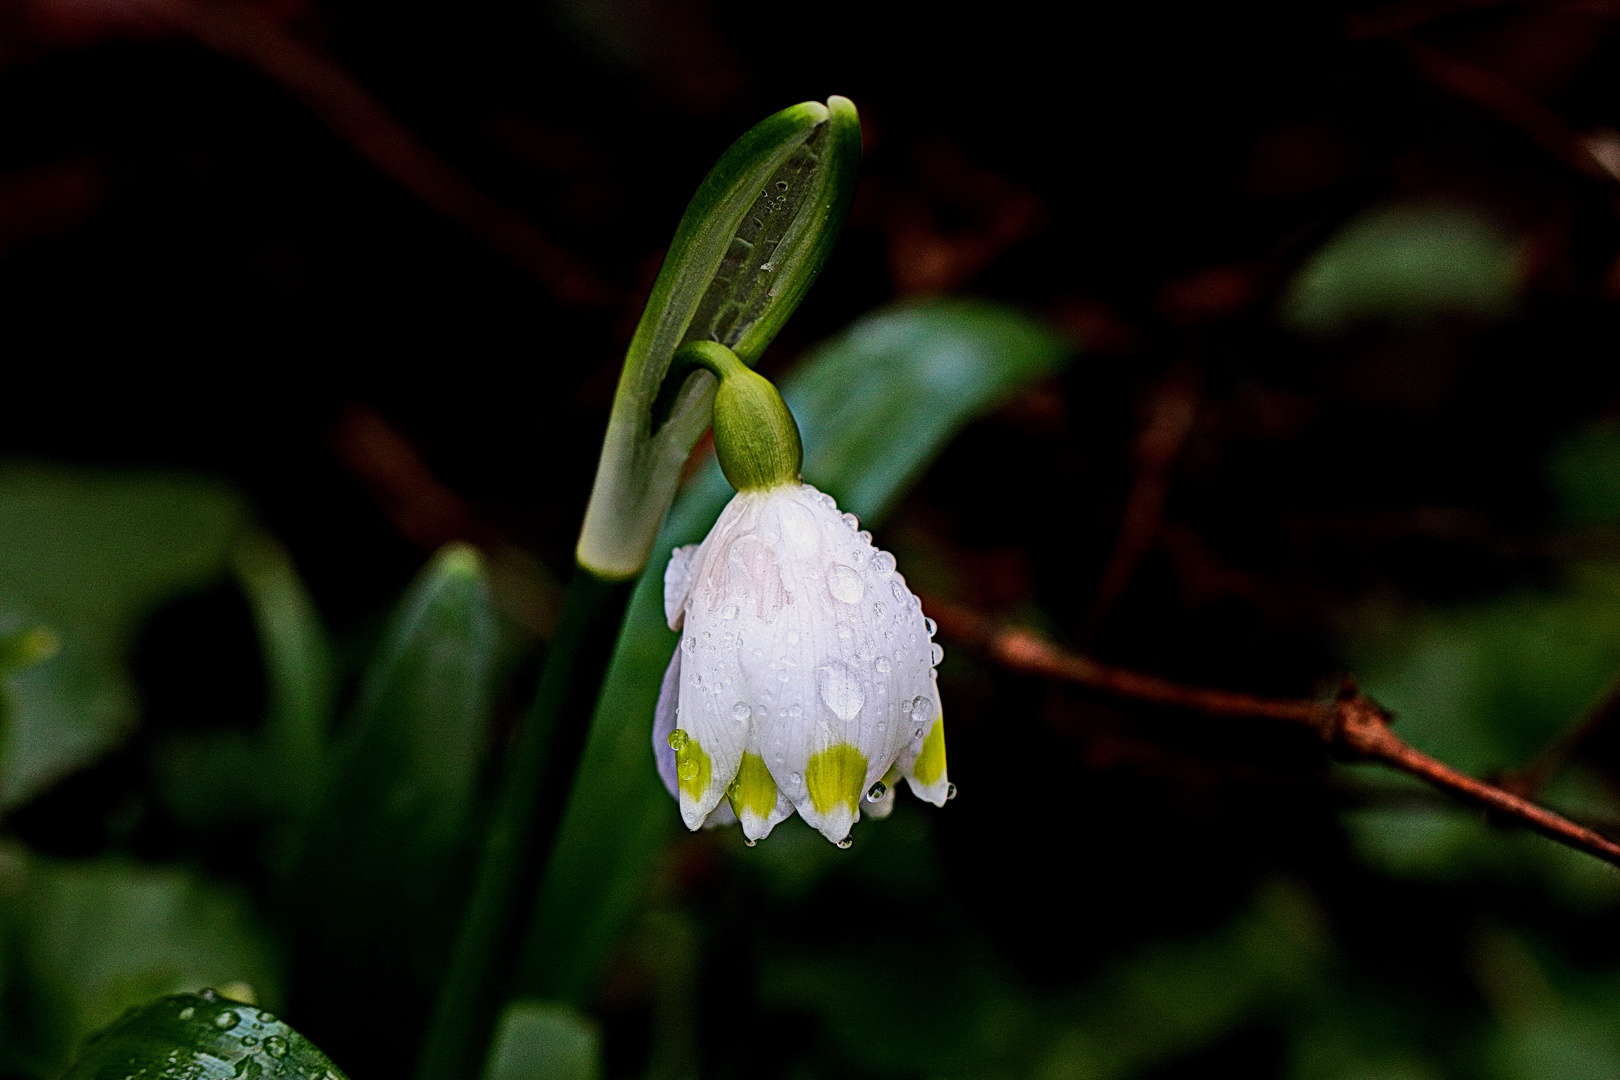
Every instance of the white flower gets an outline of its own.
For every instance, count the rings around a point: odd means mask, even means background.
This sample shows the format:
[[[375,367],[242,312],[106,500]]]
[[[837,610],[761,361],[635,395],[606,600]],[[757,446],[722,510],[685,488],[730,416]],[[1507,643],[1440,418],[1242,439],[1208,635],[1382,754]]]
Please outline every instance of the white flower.
[[[660,772],[690,829],[739,819],[748,842],[762,838],[794,812],[842,847],[863,806],[877,817],[888,814],[897,777],[904,777],[918,798],[942,806],[953,790],[947,778],[942,717],[934,669],[944,652],[931,641],[933,626],[895,568],[894,556],[875,548],[852,514],[840,514],[833,499],[807,484],[786,483],[736,494],[703,543],[674,550],[664,579],[667,622],[683,634],[664,678],[652,734]]]

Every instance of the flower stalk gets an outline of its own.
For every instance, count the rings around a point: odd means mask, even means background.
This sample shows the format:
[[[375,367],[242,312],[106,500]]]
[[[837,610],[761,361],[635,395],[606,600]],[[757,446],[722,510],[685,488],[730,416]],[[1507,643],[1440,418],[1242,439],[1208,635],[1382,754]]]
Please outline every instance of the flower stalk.
[[[468,1080],[482,1075],[521,951],[522,940],[576,776],[592,717],[634,585],[674,496],[685,460],[710,421],[717,385],[730,386],[769,422],[793,424],[783,406],[775,419],[748,371],[805,294],[824,262],[852,203],[859,158],[859,125],[852,103],[836,98],[793,106],[763,121],[732,145],[703,181],[683,217],[626,356],[576,554],[576,566],[535,699],[511,750],[469,900],[419,1061],[416,1080]],[[797,477],[797,429],[792,429],[793,454],[764,461],[760,477],[788,468]],[[676,363],[678,349],[701,343]]]

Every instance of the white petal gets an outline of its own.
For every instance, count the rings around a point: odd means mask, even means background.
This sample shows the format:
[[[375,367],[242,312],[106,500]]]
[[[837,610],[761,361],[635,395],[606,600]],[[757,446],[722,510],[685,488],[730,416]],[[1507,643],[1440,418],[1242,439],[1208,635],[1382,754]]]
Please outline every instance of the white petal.
[[[695,544],[674,548],[664,574],[664,602],[667,622],[671,630],[679,632],[682,628],[685,604],[691,588],[691,563],[700,546]]]
[[[658,773],[670,795],[678,799],[676,754],[668,739],[677,725],[676,721],[681,659],[681,650],[678,644],[664,675],[655,712],[652,734],[652,746]]]
[[[938,705],[937,686],[933,696],[920,699],[914,709],[911,719],[912,740],[896,764],[912,791],[920,799],[940,807],[950,798],[951,788],[947,770],[942,711]]]

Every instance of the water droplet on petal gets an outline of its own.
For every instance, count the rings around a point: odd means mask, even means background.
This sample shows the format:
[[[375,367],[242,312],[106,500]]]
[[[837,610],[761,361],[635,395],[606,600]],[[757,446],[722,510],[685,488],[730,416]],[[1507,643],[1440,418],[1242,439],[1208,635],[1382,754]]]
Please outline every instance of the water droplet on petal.
[[[934,706],[932,700],[925,696],[917,696],[911,703],[910,713],[921,722],[926,722],[932,720],[934,715]]]
[[[850,567],[842,564],[834,564],[828,574],[828,590],[835,599],[850,604],[858,603],[864,595],[865,587],[857,571]]]
[[[844,850],[847,850],[852,847],[853,841],[851,836],[846,835],[844,838],[837,842],[837,847]]]
[[[858,533],[858,537],[866,544],[871,544],[872,540],[872,534],[868,531],[862,530]]]
[[[915,704],[911,701],[901,702],[900,710],[903,715],[911,715]]]
[[[735,604],[729,604],[724,607],[720,613],[722,619],[728,620],[735,619],[739,612],[739,607]]]
[[[802,775],[796,772],[791,773],[789,778],[791,785],[797,788],[802,782]]]
[[[871,786],[866,793],[866,798],[870,801],[875,803],[882,799],[887,791],[887,787],[882,781],[878,781]]]
[[[906,588],[899,580],[891,582],[891,591],[896,601],[904,607],[908,605],[909,601],[910,595]]]
[[[733,705],[733,715],[736,720],[740,721],[744,721],[748,720],[752,712],[751,708],[747,703],[739,701]]]
[[[933,619],[924,617],[924,626],[926,634],[931,638],[937,633],[937,624]]]
[[[873,559],[872,566],[874,572],[881,576],[885,576],[893,572],[896,567],[896,559],[891,553],[884,551],[879,551]]]
[[[187,1006],[180,1010],[178,1015],[179,1019],[183,1021],[189,1020],[193,1018],[195,1014],[195,1007],[191,1006]]]
[[[892,668],[892,662],[887,656],[879,656],[874,660],[874,665],[879,674],[888,674]]]
[[[695,760],[689,759],[682,763],[679,771],[680,779],[689,781],[696,779],[699,771],[698,763]]]
[[[670,732],[667,738],[667,742],[670,748],[678,753],[685,748],[688,742],[689,736],[684,730],[677,728]]]
[[[696,642],[694,638],[687,636],[683,636],[681,644],[683,649],[689,654],[695,650],[696,646]]]
[[[876,730],[881,734],[886,730],[886,722],[879,721],[876,726]]]
[[[757,845],[757,840],[744,836],[744,842],[745,846],[751,848]]]
[[[957,796],[957,786],[953,783],[949,783],[947,786],[947,793],[946,795],[947,801],[955,799]]]
[[[859,529],[859,522],[858,518],[855,514],[846,512],[842,516],[843,522],[853,531]]]
[[[264,1041],[264,1050],[271,1056],[278,1059],[286,1056],[289,1050],[288,1040],[280,1036],[269,1036]]]
[[[255,1036],[251,1035],[247,1035],[242,1037],[240,1041],[245,1045],[251,1047],[258,1045],[259,1039]]]
[[[795,704],[788,709],[788,713],[792,718],[797,718],[801,716],[803,711],[801,705]]]
[[[931,665],[936,666],[944,659],[944,650],[942,646],[936,642],[931,645]]]
[[[875,601],[873,605],[873,612],[874,616],[880,619],[885,615],[887,609],[885,604],[881,601]]]
[[[239,1023],[239,1017],[237,1013],[229,1009],[218,1014],[214,1020],[215,1026],[223,1030],[233,1028]]]
[[[865,702],[865,689],[855,672],[846,664],[834,661],[817,669],[817,681],[821,699],[840,720],[851,720],[859,714]]]

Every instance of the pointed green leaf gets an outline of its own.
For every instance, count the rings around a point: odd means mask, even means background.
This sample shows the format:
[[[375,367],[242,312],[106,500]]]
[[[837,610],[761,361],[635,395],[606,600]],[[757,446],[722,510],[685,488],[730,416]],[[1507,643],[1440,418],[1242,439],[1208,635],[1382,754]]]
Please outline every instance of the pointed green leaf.
[[[63,1080],[345,1080],[343,1075],[315,1045],[267,1011],[209,992],[169,996],[135,1009],[93,1038]]]
[[[875,521],[965,422],[1063,365],[1069,350],[1049,329],[1021,314],[992,304],[934,301],[894,308],[866,317],[810,355],[781,387],[803,433],[806,479],[837,495],[842,506]],[[712,462],[698,481],[682,494],[655,546],[655,557],[640,581],[595,718],[591,738],[543,894],[528,966],[528,983],[538,994],[576,999],[587,992],[602,960],[615,940],[677,815],[653,769],[649,732],[659,684],[675,643],[662,612],[662,579],[669,550],[701,539],[733,492]]]
[[[317,1016],[339,1015],[353,984],[362,981],[388,1000],[388,1008],[366,1010],[365,1015],[399,1030],[369,1031],[352,1024],[338,1036],[314,1032],[335,1049],[386,1037],[396,1059],[407,1057],[438,978],[466,881],[478,813],[477,782],[489,735],[491,681],[496,647],[496,619],[479,557],[471,548],[455,544],[441,552],[419,576],[393,615],[364,680],[354,715],[339,734],[335,765],[309,827],[290,903],[295,930],[295,977],[300,1004]]]

